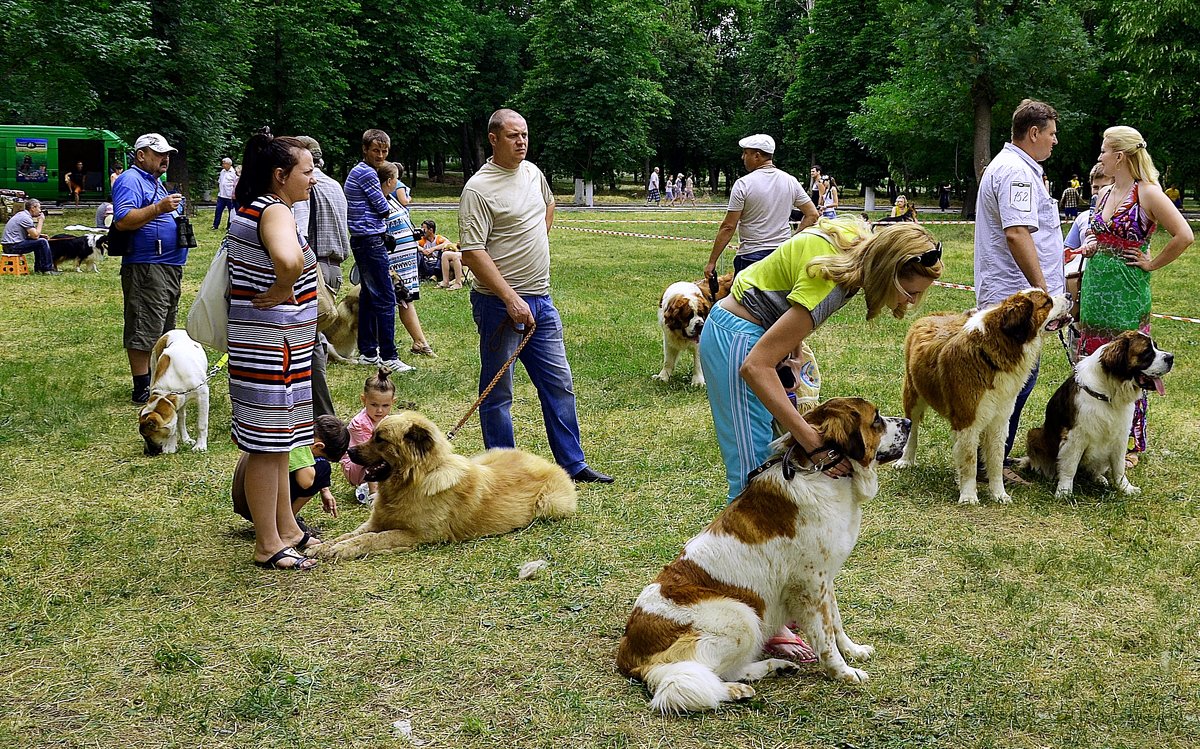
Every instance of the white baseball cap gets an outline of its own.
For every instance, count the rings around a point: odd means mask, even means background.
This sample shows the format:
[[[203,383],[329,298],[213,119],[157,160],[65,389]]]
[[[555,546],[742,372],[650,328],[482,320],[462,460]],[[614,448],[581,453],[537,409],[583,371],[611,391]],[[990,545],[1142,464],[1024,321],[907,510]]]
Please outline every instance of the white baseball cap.
[[[149,133],[139,136],[134,145],[134,150],[139,150],[144,148],[148,148],[158,153],[178,152],[177,150],[168,143],[163,135],[156,133]]]
[[[764,134],[755,134],[741,139],[738,143],[739,147],[744,148],[756,149],[768,154],[773,154],[775,150],[775,141],[771,136]]]

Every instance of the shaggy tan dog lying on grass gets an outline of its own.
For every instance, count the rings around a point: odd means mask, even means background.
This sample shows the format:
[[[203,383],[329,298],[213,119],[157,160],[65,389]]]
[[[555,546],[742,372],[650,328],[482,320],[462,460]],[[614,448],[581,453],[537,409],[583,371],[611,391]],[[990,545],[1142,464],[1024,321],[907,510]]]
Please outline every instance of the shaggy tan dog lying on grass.
[[[365,480],[380,483],[370,518],[358,529],[310,549],[308,554],[327,559],[350,559],[377,552],[406,550],[421,543],[455,541],[505,533],[527,526],[536,518],[563,518],[575,514],[577,502],[576,486],[562,468],[535,455],[512,449],[493,449],[469,458],[456,454],[442,432],[428,419],[416,412],[402,411],[381,420],[370,441],[350,449],[352,460],[366,467]]]

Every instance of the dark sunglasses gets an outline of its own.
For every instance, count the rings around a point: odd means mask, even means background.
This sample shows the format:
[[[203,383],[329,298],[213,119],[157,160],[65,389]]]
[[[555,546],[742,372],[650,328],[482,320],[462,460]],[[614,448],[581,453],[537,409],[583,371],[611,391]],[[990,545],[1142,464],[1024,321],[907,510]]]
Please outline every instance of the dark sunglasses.
[[[942,258],[942,243],[938,241],[932,249],[916,257],[916,259],[919,264],[926,267],[932,267]]]

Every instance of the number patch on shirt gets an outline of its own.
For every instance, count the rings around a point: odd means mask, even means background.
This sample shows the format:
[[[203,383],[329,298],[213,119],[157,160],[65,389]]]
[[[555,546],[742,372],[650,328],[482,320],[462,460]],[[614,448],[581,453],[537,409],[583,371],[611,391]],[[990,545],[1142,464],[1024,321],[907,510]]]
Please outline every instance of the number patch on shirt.
[[[1010,192],[1009,201],[1012,209],[1024,212],[1030,212],[1032,208],[1032,195],[1033,187],[1032,183],[1026,182],[1012,182],[1010,185]]]

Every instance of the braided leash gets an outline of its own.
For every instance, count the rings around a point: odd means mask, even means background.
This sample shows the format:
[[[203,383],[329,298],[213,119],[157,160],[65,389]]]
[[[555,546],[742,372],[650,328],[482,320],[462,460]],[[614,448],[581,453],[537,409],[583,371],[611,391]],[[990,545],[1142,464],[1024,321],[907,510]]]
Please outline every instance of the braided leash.
[[[467,412],[453,428],[446,433],[447,440],[453,440],[458,432],[488,396],[512,365],[530,339],[537,325],[531,322],[526,326],[521,340],[516,349]],[[520,333],[511,317],[507,317],[502,325],[497,330],[493,337],[500,334],[506,326]]]

